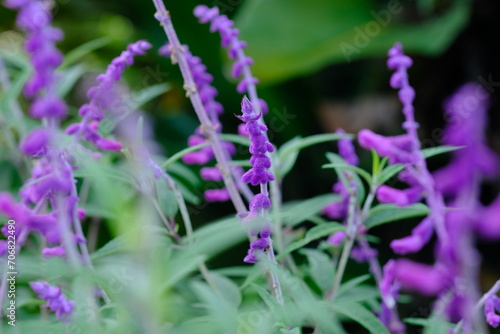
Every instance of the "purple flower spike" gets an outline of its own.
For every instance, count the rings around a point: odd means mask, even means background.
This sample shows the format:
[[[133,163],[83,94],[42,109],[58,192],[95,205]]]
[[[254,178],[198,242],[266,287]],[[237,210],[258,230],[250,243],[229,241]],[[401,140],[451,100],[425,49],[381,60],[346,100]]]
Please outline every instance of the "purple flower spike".
[[[242,176],[242,181],[246,183],[251,183],[252,185],[265,184],[275,179],[273,174],[269,171],[265,170],[271,167],[271,162],[269,158],[266,154],[274,151],[274,149],[267,139],[265,132],[268,129],[262,124],[260,124],[258,120],[260,116],[254,112],[253,107],[248,98],[244,97],[242,103],[242,116],[237,116],[246,123],[246,130],[249,134],[251,143],[250,150],[252,156],[250,161],[253,167]]]
[[[74,307],[74,301],[68,301],[65,296],[61,292],[61,288],[59,287],[57,288],[48,284],[47,282],[43,281],[35,281],[30,283],[30,286],[37,295],[39,299],[45,300],[47,303],[43,306],[47,306],[52,311],[56,313],[56,317],[60,320],[65,321],[69,321],[69,318],[73,311]]]
[[[497,328],[500,324],[500,315],[497,314],[496,311],[500,311],[499,309],[500,303],[500,298],[494,295],[488,298],[485,303],[484,308],[484,314],[486,318],[487,323],[491,326],[495,328]]]
[[[104,117],[104,111],[112,109],[121,98],[114,89],[115,84],[121,77],[126,67],[134,64],[134,57],[140,55],[144,55],[146,51],[152,47],[147,41],[141,40],[128,45],[126,50],[113,60],[104,74],[100,74],[96,79],[99,84],[89,89],[87,95],[90,99],[89,103],[82,106],[79,110],[79,115],[83,117],[81,122],[67,127],[65,133],[73,135],[79,140],[81,136],[85,140],[91,142],[100,149],[110,151],[120,151],[122,147],[121,143],[116,141],[102,138],[98,131],[99,123]]]
[[[255,85],[259,82],[257,78],[253,77],[251,72],[250,67],[254,63],[252,58],[246,56],[244,50],[247,46],[247,42],[239,40],[239,30],[234,27],[234,22],[229,19],[226,15],[220,15],[219,11],[217,7],[210,8],[204,5],[199,5],[194,10],[194,15],[198,18],[200,23],[210,23],[210,31],[219,33],[221,37],[221,44],[224,48],[228,48],[228,57],[235,60],[231,73],[235,80],[242,76],[243,77],[237,86],[237,91],[242,94],[247,93],[251,96],[252,102],[259,111],[258,113],[267,114],[268,110],[267,103],[263,100],[258,98],[256,92]]]

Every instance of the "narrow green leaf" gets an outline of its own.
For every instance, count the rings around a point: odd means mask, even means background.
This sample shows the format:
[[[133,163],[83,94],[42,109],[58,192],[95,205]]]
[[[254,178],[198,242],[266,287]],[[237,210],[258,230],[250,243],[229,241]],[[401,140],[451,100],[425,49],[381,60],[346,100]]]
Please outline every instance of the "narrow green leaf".
[[[210,272],[209,275],[211,280],[214,284],[223,297],[228,303],[236,308],[241,304],[242,298],[239,287],[230,279],[220,274],[221,273]]]
[[[65,97],[69,93],[76,83],[87,71],[84,65],[79,64],[69,68],[63,71],[59,81],[57,81],[56,90],[59,97]]]
[[[335,272],[335,268],[332,261],[331,257],[327,255],[323,252],[315,249],[301,249],[299,252],[307,257],[309,265],[309,273],[311,277],[322,291],[325,292],[331,289],[333,285],[333,279]]]
[[[178,211],[178,206],[175,195],[172,190],[168,188],[166,181],[162,178],[158,179],[155,179],[155,184],[157,199],[160,206],[164,214],[168,217],[175,217]]]
[[[340,303],[335,303],[331,305],[334,311],[347,317],[353,320],[361,325],[367,329],[370,333],[385,334],[390,334],[386,327],[385,327],[375,315],[360,304],[347,302]]]
[[[322,211],[327,205],[333,202],[339,201],[340,199],[339,195],[335,194],[324,194],[313,198],[301,201],[296,201],[285,203],[282,211],[283,221],[285,225],[294,226],[306,220],[310,217],[315,215]]]
[[[458,150],[463,148],[466,146],[452,146],[444,145],[442,146],[434,147],[422,149],[422,153],[425,158],[429,158],[438,155]]]
[[[372,208],[369,212],[369,216],[365,222],[365,226],[368,228],[372,228],[376,226],[404,219],[412,218],[416,217],[425,216],[429,214],[429,208],[425,205],[421,203],[418,203],[404,207],[399,207],[393,204],[380,204]]]
[[[313,241],[330,235],[338,231],[344,230],[345,226],[338,223],[332,222],[315,226],[308,231],[303,239],[292,243],[285,247],[285,249],[276,257],[280,258],[298,249],[303,247]]]
[[[321,167],[324,168],[332,168],[342,170],[350,170],[355,172],[366,180],[368,184],[372,184],[372,178],[370,174],[364,170],[359,167],[346,164],[334,163],[332,164],[326,164]]]
[[[220,134],[219,136],[222,140],[249,147],[250,146],[250,142],[249,138],[242,136],[234,134]]]
[[[185,155],[191,152],[193,152],[210,145],[210,143],[206,142],[205,143],[196,145],[195,146],[191,146],[176,153],[165,161],[160,167],[164,169],[168,169],[169,165],[179,160]]]
[[[111,42],[111,39],[107,37],[103,37],[85,43],[66,53],[65,57],[63,62],[59,68],[63,69],[72,65],[77,62],[82,58],[93,51],[94,51],[107,45]]]

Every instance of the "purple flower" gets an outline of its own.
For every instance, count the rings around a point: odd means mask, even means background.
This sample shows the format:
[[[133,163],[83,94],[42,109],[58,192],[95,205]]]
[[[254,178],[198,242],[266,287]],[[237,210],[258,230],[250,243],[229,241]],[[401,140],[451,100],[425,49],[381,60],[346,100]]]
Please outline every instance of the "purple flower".
[[[223,178],[219,168],[215,167],[202,167],[200,171],[200,175],[204,180],[209,181],[222,181]]]
[[[393,240],[390,245],[394,252],[402,255],[416,252],[422,249],[425,244],[429,241],[432,236],[433,232],[433,224],[430,218],[427,217],[413,230],[411,235],[407,237],[400,239]]]
[[[51,248],[44,248],[42,251],[42,256],[46,258],[56,257],[60,257],[66,254],[64,247],[62,245],[60,246],[55,247]]]
[[[271,167],[271,161],[267,154],[274,151],[274,147],[269,142],[265,134],[267,127],[259,122],[259,115],[254,112],[253,107],[248,98],[244,97],[242,103],[242,116],[237,116],[246,123],[246,130],[249,134],[251,143],[250,148],[250,152],[252,155],[250,162],[253,167],[242,176],[242,181],[246,183],[250,183],[254,186],[260,184],[266,184],[270,181],[274,181],[274,176],[271,172],[266,170]]]
[[[225,202],[229,200],[230,200],[230,196],[227,190],[228,189],[223,188],[221,189],[210,189],[205,191],[204,194],[205,199],[210,202]]]
[[[400,283],[403,288],[413,290],[425,295],[432,296],[438,295],[441,292],[449,285],[449,274],[444,266],[440,265],[431,266],[414,262],[406,259],[400,259],[395,261],[395,265],[394,278]]]
[[[134,57],[140,55],[144,55],[146,51],[152,47],[147,41],[141,40],[128,45],[126,50],[121,53],[118,57],[112,60],[105,73],[99,75],[96,79],[99,83],[98,85],[93,87],[88,90],[87,94],[90,99],[89,103],[82,106],[79,110],[79,115],[84,117],[80,123],[73,124],[66,128],[66,133],[75,136],[78,140],[82,136],[84,140],[92,142],[97,147],[103,150],[112,151],[120,151],[122,147],[121,143],[116,141],[102,138],[98,131],[99,123],[104,117],[104,111],[112,108],[115,103],[121,99],[114,89],[115,82],[120,80],[123,72],[126,68],[134,63]]]
[[[43,306],[47,306],[51,311],[56,313],[56,317],[60,320],[65,321],[69,321],[69,318],[73,311],[74,307],[74,301],[68,301],[61,291],[61,287],[56,287],[49,285],[46,281],[38,281],[30,282],[30,286],[37,295],[39,299],[45,300],[47,303]]]
[[[337,246],[341,244],[344,240],[346,236],[346,233],[343,231],[338,231],[333,234],[327,239],[327,242],[335,246]]]
[[[200,23],[210,23],[210,31],[219,33],[221,37],[221,43],[224,48],[228,48],[228,54],[230,58],[235,60],[232,70],[232,74],[234,78],[238,78],[243,75],[243,77],[237,86],[237,90],[240,94],[249,93],[252,99],[252,103],[257,104],[253,106],[258,109],[261,114],[267,114],[268,110],[267,104],[264,100],[260,99],[254,94],[255,90],[255,86],[258,82],[257,78],[253,77],[249,68],[253,64],[253,60],[249,57],[245,55],[244,50],[247,46],[246,42],[239,40],[239,30],[234,27],[234,22],[229,19],[226,15],[220,15],[217,7],[210,8],[204,5],[199,5],[194,10],[194,15],[198,18]]]
[[[49,143],[50,135],[47,128],[38,128],[33,130],[30,134],[23,139],[21,143],[19,148],[24,154],[36,157],[42,156],[46,153],[47,147]]]
[[[353,247],[349,256],[357,262],[360,263],[366,262],[377,257],[378,253],[377,250],[374,249],[370,247],[366,248],[367,249],[360,247]]]
[[[496,312],[500,311],[500,298],[494,295],[491,295],[486,301],[484,305],[484,314],[486,318],[487,323],[491,326],[495,328],[497,328],[500,324],[500,316]]]
[[[413,187],[402,190],[392,188],[385,185],[381,185],[377,190],[377,199],[382,203],[393,203],[401,207],[407,206],[414,203],[419,202],[422,198],[422,191],[420,187]]]

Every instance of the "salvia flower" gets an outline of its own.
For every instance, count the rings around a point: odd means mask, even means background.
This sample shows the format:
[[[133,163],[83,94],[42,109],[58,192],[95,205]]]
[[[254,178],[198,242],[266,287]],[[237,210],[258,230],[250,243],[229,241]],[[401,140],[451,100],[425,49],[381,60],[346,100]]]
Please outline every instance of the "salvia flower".
[[[56,317],[60,320],[64,321],[68,321],[73,311],[74,307],[74,302],[69,300],[63,295],[60,287],[55,287],[51,285],[44,281],[35,281],[30,283],[30,288],[37,294],[38,298],[46,301],[47,302],[44,306],[48,307],[51,311],[56,313]]]
[[[134,57],[140,55],[144,55],[146,51],[152,47],[147,41],[141,40],[127,45],[127,49],[111,62],[105,73],[101,74],[97,77],[98,85],[93,87],[88,90],[87,95],[90,99],[89,103],[85,104],[79,109],[79,114],[84,117],[81,122],[73,124],[67,127],[66,133],[75,136],[75,138],[91,142],[100,149],[110,151],[120,151],[122,147],[121,143],[113,140],[103,138],[98,131],[99,123],[104,117],[104,111],[112,109],[117,102],[121,100],[114,88],[116,82],[120,80],[123,72],[126,68],[134,63]]]
[[[500,315],[497,314],[497,312],[500,312],[500,298],[495,295],[493,295],[488,298],[487,299],[484,306],[484,314],[486,318],[487,323],[491,326],[495,328],[497,328],[500,324]]]
[[[224,112],[223,106],[215,99],[218,95],[218,91],[212,84],[213,80],[213,76],[207,72],[207,68],[202,62],[200,58],[193,55],[189,50],[188,46],[182,45],[183,51],[202,103],[205,110],[215,131],[219,133],[222,131],[222,126],[219,120],[219,116]],[[215,155],[211,146],[205,146],[194,152],[189,152],[182,157],[183,162],[187,164],[205,165],[214,159]],[[230,196],[226,189],[210,189],[204,192],[205,199],[210,202],[222,202],[230,200]],[[209,181],[223,181],[222,174],[214,171],[218,168],[214,167],[209,169],[202,169],[200,174],[203,179]],[[202,128],[198,128],[195,134],[191,135],[188,139],[188,145],[193,146],[203,144],[207,142],[204,134]],[[223,153],[228,158],[235,154],[236,150],[233,144],[229,142],[222,142]],[[168,43],[159,49],[159,54],[163,56],[175,59],[172,50],[172,45]]]
[[[199,5],[194,10],[194,15],[198,18],[200,23],[210,23],[210,31],[219,33],[221,37],[221,43],[224,48],[228,48],[228,54],[230,58],[235,60],[232,70],[232,76],[235,78],[243,77],[237,86],[237,91],[241,94],[248,93],[251,97],[252,102],[257,110],[264,115],[268,112],[268,107],[265,101],[257,97],[255,85],[260,81],[257,78],[253,77],[249,67],[253,64],[253,60],[244,53],[247,43],[239,39],[239,30],[234,27],[234,22],[229,19],[226,15],[220,15],[218,7],[210,8],[204,5]]]
[[[261,184],[266,184],[270,181],[274,180],[273,174],[268,170],[271,166],[271,161],[267,154],[273,152],[274,148],[268,140],[265,134],[267,127],[259,122],[260,115],[255,113],[253,107],[248,98],[244,97],[242,103],[242,116],[237,117],[246,123],[246,129],[250,135],[250,139],[251,143],[250,148],[250,152],[252,155],[250,162],[253,167],[242,176],[242,181],[246,183],[250,183],[255,186]]]

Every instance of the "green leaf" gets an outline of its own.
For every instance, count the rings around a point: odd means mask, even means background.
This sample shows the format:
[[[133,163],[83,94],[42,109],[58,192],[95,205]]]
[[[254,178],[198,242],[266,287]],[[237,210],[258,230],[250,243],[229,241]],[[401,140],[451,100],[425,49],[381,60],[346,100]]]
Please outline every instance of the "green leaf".
[[[65,57],[63,62],[59,68],[63,69],[70,66],[75,63],[88,54],[92,52],[109,44],[112,41],[107,37],[101,37],[103,38],[96,39],[85,43],[66,53]]]
[[[344,134],[333,134],[324,134],[314,135],[304,138],[296,137],[283,144],[278,151],[278,161],[277,176],[280,180],[282,178],[292,169],[301,150],[305,148],[316,144],[333,141],[344,138],[352,138],[354,135]]]
[[[179,160],[185,155],[191,152],[193,152],[210,145],[210,143],[206,142],[205,143],[196,145],[195,146],[191,146],[176,153],[165,161],[160,167],[164,169],[168,168],[170,164],[171,164]]]
[[[319,213],[329,204],[340,200],[339,195],[333,194],[324,194],[313,198],[301,201],[296,201],[285,203],[283,206],[283,221],[285,225],[294,226],[301,223],[309,218]]]
[[[369,215],[365,222],[365,226],[368,228],[373,228],[373,227],[387,223],[415,217],[425,216],[429,214],[429,208],[425,205],[421,203],[417,203],[404,207],[399,207],[393,204],[380,204],[374,207],[369,211]]]
[[[426,55],[434,55],[445,51],[468,21],[470,6],[467,2],[457,1],[445,14],[412,24],[404,21],[404,6],[373,8],[373,1],[365,0],[352,1],[346,0],[316,0],[312,7],[310,1],[302,0],[291,1],[285,0],[255,0],[244,3],[236,20],[236,26],[240,29],[242,39],[248,42],[248,53],[256,62],[252,68],[253,74],[265,85],[316,71],[329,64],[338,63],[369,57],[385,57],[387,51],[397,41],[401,42],[409,53],[416,52]]]
[[[338,294],[339,297],[343,294],[354,288],[358,286],[366,281],[371,278],[371,275],[367,274],[365,275],[359,276],[352,279],[342,284],[339,289]]]
[[[301,249],[299,252],[307,257],[309,265],[309,273],[311,277],[322,291],[325,292],[331,289],[333,285],[333,279],[335,272],[335,268],[332,259],[323,252],[315,249]]]
[[[346,164],[338,163],[335,163],[331,164],[326,164],[321,167],[324,168],[332,168],[342,170],[348,170],[353,171],[355,172],[366,180],[368,184],[372,184],[372,178],[370,174],[364,170],[359,167]]]
[[[92,262],[94,262],[107,257],[117,254],[122,253],[128,249],[127,245],[123,237],[119,236],[111,240],[99,249],[92,254],[91,257]]]
[[[298,137],[296,137],[283,144],[280,148],[278,152],[278,161],[273,161],[273,165],[277,166],[276,170],[276,174],[277,179],[281,179],[289,173],[294,166],[300,152],[300,149],[293,149],[293,147],[297,147],[301,143],[302,139]]]
[[[155,98],[169,91],[171,88],[170,84],[166,83],[160,83],[150,86],[146,87],[140,90],[133,93],[132,99],[132,109],[137,109],[149,102]]]
[[[338,302],[331,305],[333,310],[353,320],[361,325],[365,328],[371,333],[384,334],[390,334],[386,327],[385,327],[375,315],[360,304],[348,302],[344,302],[340,303]]]
[[[155,184],[157,199],[160,206],[164,214],[168,217],[175,217],[178,211],[178,206],[175,195],[172,190],[168,188],[166,181],[162,178],[158,179],[155,179]]]
[[[62,74],[59,81],[57,81],[56,89],[59,97],[65,97],[69,93],[76,83],[87,71],[86,66],[81,65],[76,65],[65,70]]]
[[[452,146],[444,145],[442,146],[434,147],[423,149],[421,151],[423,155],[426,159],[434,156],[454,151],[464,148],[466,146]]]
[[[230,279],[218,273],[213,272],[209,272],[210,279],[214,284],[222,296],[228,303],[236,308],[241,304],[242,298],[239,287]]]
[[[330,223],[322,224],[315,226],[308,231],[303,239],[292,243],[285,247],[285,248],[276,258],[280,258],[298,249],[303,247],[313,241],[330,235],[338,231],[344,230],[345,226],[339,223],[333,222]]]
[[[401,164],[394,164],[388,166],[382,170],[378,179],[379,184],[383,184],[393,177],[395,175],[402,171],[405,167],[405,165]]]

